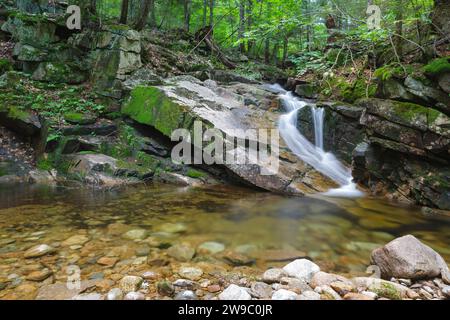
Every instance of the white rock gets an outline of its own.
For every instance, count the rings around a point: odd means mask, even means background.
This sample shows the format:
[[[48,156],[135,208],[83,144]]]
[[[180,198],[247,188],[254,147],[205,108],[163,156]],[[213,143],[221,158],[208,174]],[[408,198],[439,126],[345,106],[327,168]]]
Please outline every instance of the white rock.
[[[237,285],[232,284],[226,288],[220,295],[219,293],[219,299],[222,300],[251,300],[251,296],[245,288],[237,286]]]
[[[277,268],[271,268],[273,269],[269,269],[263,273],[263,281],[267,283],[275,283],[280,281],[283,276],[284,278],[287,274],[283,269]]]
[[[122,291],[126,293],[131,292],[138,291],[141,286],[143,282],[143,278],[136,276],[126,276],[121,279],[119,284]]]
[[[376,292],[366,291],[362,291],[361,294],[365,295],[374,299],[377,299],[378,298],[378,294],[374,293]]]
[[[223,243],[213,242],[205,242],[200,245],[199,244],[198,251],[200,252],[204,252],[208,253],[213,254],[219,253],[225,250],[225,245],[221,244]]]
[[[305,259],[298,259],[294,261],[285,266],[283,269],[289,276],[298,278],[307,282],[308,282],[313,278],[314,274],[320,271],[320,267],[318,266],[314,263],[309,260]]]
[[[147,235],[147,231],[143,229],[134,229],[127,232],[123,235],[124,238],[132,240],[140,240],[144,239]]]
[[[298,296],[296,293],[288,290],[282,289],[278,289],[280,290],[275,291],[272,296],[272,300],[296,300]]]
[[[128,293],[127,293],[124,299],[125,300],[145,300],[145,295],[139,292],[130,292]]]
[[[73,297],[72,300],[104,300],[103,296],[101,294],[97,293],[83,293],[85,294],[80,294]]]
[[[185,268],[181,268],[178,272],[179,275],[184,278],[195,281],[200,279],[203,274],[203,271],[200,269],[192,267],[183,267]]]
[[[50,246],[46,244],[42,244],[33,247],[29,249],[24,253],[24,257],[27,258],[34,258],[42,256],[48,254],[52,253],[56,250]]]
[[[450,286],[444,286],[442,289],[442,293],[448,298],[450,298]]]
[[[313,291],[304,291],[298,298],[298,300],[319,300],[321,299],[320,294]]]
[[[118,288],[114,288],[110,290],[107,295],[106,300],[122,300],[124,297],[123,291],[120,289]]]

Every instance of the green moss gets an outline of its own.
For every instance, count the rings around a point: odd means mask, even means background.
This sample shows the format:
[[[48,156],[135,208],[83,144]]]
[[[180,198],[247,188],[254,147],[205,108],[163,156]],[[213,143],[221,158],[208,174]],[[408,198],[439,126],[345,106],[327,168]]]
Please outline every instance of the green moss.
[[[435,122],[436,120],[442,113],[434,109],[429,108],[416,104],[408,102],[392,101],[393,106],[393,110],[395,114],[404,120],[408,122],[412,122],[421,116],[425,117],[427,120],[427,124],[429,125]]]
[[[391,79],[392,77],[401,79],[406,77],[408,75],[414,73],[415,70],[413,66],[401,66],[397,64],[390,64],[377,69],[374,73],[374,77],[382,81],[385,81]]]
[[[12,65],[10,61],[6,59],[0,59],[0,74],[2,74],[8,71],[11,71],[12,69]]]
[[[337,88],[338,92],[334,93],[335,98],[348,102],[352,103],[359,99],[369,97],[374,97],[376,90],[376,86],[373,82],[368,85],[364,79],[358,79],[351,83],[347,82],[345,78],[336,78],[329,83],[332,89]],[[328,87],[324,87],[325,92]]]
[[[397,290],[393,284],[383,282],[379,285],[381,286],[377,286],[370,288],[370,290],[376,293],[381,297],[387,298],[393,300],[401,300],[401,296],[398,290]]]
[[[131,99],[122,107],[122,113],[130,117],[139,123],[149,125],[154,127],[169,138],[175,129],[186,127],[186,112],[185,107],[174,102],[164,94],[162,90],[156,87],[136,87],[131,93]]]
[[[80,113],[66,113],[65,115],[64,113],[64,118],[66,121],[73,122],[79,122],[83,120],[83,115]]]
[[[16,119],[20,120],[25,121],[29,118],[29,113],[18,108],[19,107],[12,106],[10,107],[9,108],[8,117],[10,117],[12,119]]]
[[[444,57],[442,58],[438,58],[431,61],[430,63],[423,67],[423,70],[426,75],[432,77],[436,77],[441,75],[445,73],[450,73],[450,57]]]
[[[75,124],[82,124],[80,125],[94,123],[96,119],[95,117],[81,113],[71,112],[69,112],[64,114],[64,118],[67,122]]]
[[[205,177],[205,173],[192,169],[189,169],[186,174],[187,176],[192,178],[199,179]]]

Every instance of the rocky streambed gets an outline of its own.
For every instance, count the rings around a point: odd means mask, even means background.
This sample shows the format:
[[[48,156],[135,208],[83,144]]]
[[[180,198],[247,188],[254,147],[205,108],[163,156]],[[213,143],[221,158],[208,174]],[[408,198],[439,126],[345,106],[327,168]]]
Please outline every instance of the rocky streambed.
[[[338,200],[328,201],[310,198],[290,198],[238,188],[211,187],[202,188],[155,185],[150,187],[106,192],[75,189],[2,190],[0,201],[1,230],[0,237],[0,299],[108,299],[112,300],[169,299],[280,299],[284,300],[347,299],[445,299],[448,295],[448,268],[444,261],[450,258],[448,247],[449,221],[445,217],[426,215],[416,208],[397,205],[377,199]],[[409,236],[397,239],[409,233],[417,237]]]

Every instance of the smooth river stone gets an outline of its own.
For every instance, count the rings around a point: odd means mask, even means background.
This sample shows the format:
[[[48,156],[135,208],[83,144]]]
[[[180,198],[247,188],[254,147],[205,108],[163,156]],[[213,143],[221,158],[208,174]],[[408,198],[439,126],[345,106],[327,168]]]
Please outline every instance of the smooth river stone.
[[[85,235],[75,235],[71,237],[62,242],[61,246],[81,246],[88,242],[90,239]]]
[[[198,251],[201,253],[207,253],[214,254],[219,253],[225,250],[225,245],[221,243],[215,242],[205,242],[200,245],[199,244]]]
[[[219,299],[222,300],[251,300],[251,296],[248,292],[246,288],[240,287],[234,284],[232,284],[226,288],[223,292],[219,294]]]
[[[26,276],[26,279],[32,281],[42,281],[46,279],[54,273],[50,270],[51,269],[45,268],[44,269],[32,272]]]
[[[179,244],[172,246],[167,250],[167,254],[172,257],[179,261],[184,262],[189,261],[194,257],[195,253],[195,249],[187,245]]]
[[[133,229],[123,234],[123,237],[130,240],[141,240],[145,238],[146,238],[147,234],[148,234],[146,230],[142,229]]]
[[[320,271],[320,267],[318,266],[314,263],[309,260],[305,259],[299,259],[290,263],[284,267],[283,268],[283,269],[289,276],[298,278],[299,279],[303,280],[309,283],[309,282],[316,273]]]
[[[184,278],[195,281],[200,279],[203,274],[203,271],[200,269],[192,267],[183,267],[185,268],[181,268],[178,272],[179,275]]]
[[[35,258],[43,256],[47,254],[53,253],[56,250],[53,248],[46,244],[42,244],[33,247],[29,249],[24,253],[24,257],[27,258]]]

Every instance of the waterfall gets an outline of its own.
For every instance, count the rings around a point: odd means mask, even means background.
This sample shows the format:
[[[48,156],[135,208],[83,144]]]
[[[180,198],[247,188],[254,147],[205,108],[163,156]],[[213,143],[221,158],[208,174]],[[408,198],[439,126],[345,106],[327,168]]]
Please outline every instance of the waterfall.
[[[281,136],[291,151],[303,161],[310,165],[314,168],[340,185],[341,187],[337,189],[332,189],[323,194],[330,196],[355,197],[363,195],[352,181],[352,177],[350,169],[346,168],[333,154],[324,150],[323,139],[324,109],[311,106],[311,111],[313,116],[313,120],[315,137],[315,145],[308,141],[298,130],[298,112],[302,109],[306,107],[308,103],[297,98],[290,92],[286,91],[280,85],[271,85],[267,88],[278,93],[287,112],[279,117],[279,130]]]
[[[315,146],[321,149],[324,149],[323,138],[323,133],[324,113],[324,109],[322,108],[317,108],[313,106],[311,106],[311,112],[313,117],[313,121],[315,134]]]

